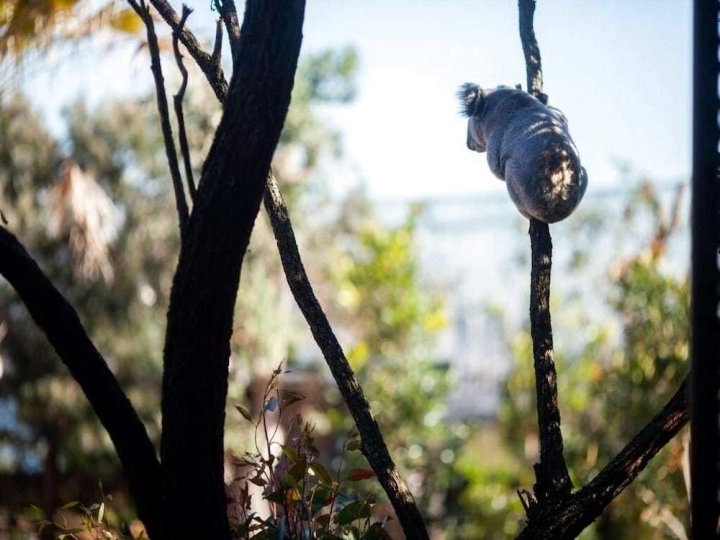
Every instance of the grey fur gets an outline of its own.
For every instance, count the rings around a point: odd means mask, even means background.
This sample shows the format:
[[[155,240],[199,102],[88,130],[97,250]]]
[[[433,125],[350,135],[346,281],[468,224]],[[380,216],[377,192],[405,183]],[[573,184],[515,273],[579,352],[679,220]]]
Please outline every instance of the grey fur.
[[[469,149],[479,152],[487,152],[488,165],[495,176],[506,181],[508,192],[519,211],[526,217],[532,217],[547,223],[557,222],[569,216],[579,204],[587,188],[587,173],[581,165],[577,149],[569,134],[566,118],[558,109],[544,105],[537,99],[521,90],[501,87],[491,90],[483,90],[475,84],[467,83],[460,88],[458,94],[464,114],[469,117],[467,145]]]

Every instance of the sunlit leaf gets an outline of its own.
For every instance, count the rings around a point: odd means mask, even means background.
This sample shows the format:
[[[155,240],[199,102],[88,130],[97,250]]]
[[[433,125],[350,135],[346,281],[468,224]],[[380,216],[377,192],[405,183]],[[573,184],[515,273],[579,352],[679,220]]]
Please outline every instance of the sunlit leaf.
[[[308,469],[314,473],[319,479],[321,481],[328,484],[332,484],[332,479],[326,468],[321,464],[316,462],[309,464]]]
[[[369,506],[363,501],[355,501],[344,507],[335,517],[335,521],[340,525],[347,525],[358,519],[363,519],[369,517],[371,513]]]

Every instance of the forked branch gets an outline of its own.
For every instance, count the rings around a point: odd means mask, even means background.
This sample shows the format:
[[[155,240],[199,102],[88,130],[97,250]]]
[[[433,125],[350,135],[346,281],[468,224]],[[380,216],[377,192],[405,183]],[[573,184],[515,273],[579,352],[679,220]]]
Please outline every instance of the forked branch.
[[[324,313],[316,298],[302,263],[289,217],[277,185],[272,175],[268,175],[264,196],[265,207],[270,217],[288,282],[295,299],[302,311],[338,385],[339,389],[355,420],[363,441],[363,451],[374,470],[398,516],[408,538],[427,538],[427,532],[421,516],[410,492],[396,469],[375,419],[360,386],[351,369]],[[209,66],[197,63],[213,88],[227,86],[220,73]],[[189,29],[184,28],[183,33],[188,37],[186,47],[193,58],[202,58],[206,55]],[[240,32],[232,27],[232,18],[225,18],[232,51],[240,51]],[[164,0],[149,0],[169,23],[177,19],[177,14],[168,6],[162,8]],[[223,0],[223,9],[229,10],[235,5]],[[226,94],[215,92],[222,104],[226,98]]]
[[[151,57],[151,68],[155,82],[157,102],[166,153],[174,190],[177,210],[178,211],[181,236],[185,235],[189,219],[189,212],[180,171],[170,119],[167,96],[165,90],[158,41],[149,7],[144,0],[140,0],[140,4],[134,0],[127,1],[141,18],[146,26],[149,52]]]
[[[536,376],[537,404],[541,451],[540,463],[535,466],[536,475],[535,500],[525,503],[528,523],[518,537],[524,539],[565,539],[574,538],[602,513],[603,509],[635,479],[651,460],[680,430],[688,420],[688,407],[685,381],[668,403],[591,482],[574,493],[562,452],[563,446],[557,397],[557,385],[553,357],[552,331],[549,307],[550,279],[552,256],[552,244],[547,224],[531,219],[530,232],[532,250],[531,301],[530,313]],[[529,92],[545,103],[548,97],[542,93],[542,73],[539,49],[533,28],[535,0],[519,0],[519,19],[520,33],[527,70],[527,85]]]

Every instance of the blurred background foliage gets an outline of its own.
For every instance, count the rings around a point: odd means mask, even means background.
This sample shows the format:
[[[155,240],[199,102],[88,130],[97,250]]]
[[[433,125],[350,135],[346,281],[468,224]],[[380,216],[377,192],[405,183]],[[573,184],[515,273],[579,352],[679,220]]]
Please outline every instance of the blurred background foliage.
[[[515,490],[533,486],[532,465],[538,457],[530,335],[500,308],[491,311],[503,320],[512,366],[496,419],[455,422],[446,416],[446,400],[453,381],[447,362],[437,359],[437,337],[452,321],[442,296],[428,285],[418,261],[418,223],[423,208],[415,207],[390,226],[360,189],[337,200],[330,194],[326,163],[343,160],[341,135],[328,124],[322,110],[351,102],[357,94],[358,54],[350,47],[307,55],[299,67],[293,100],[274,163],[315,288],[332,319],[395,457],[438,538],[511,538],[521,529],[524,515]],[[87,107],[81,100],[66,111],[64,136],[51,135],[38,111],[19,93],[0,93],[0,207],[3,217],[74,306],[156,440],[158,436],[162,344],[168,295],[178,249],[178,231],[153,96]],[[570,339],[555,339],[566,455],[575,484],[585,482],[601,469],[674,392],[688,368],[688,289],[686,276],[668,267],[667,244],[679,226],[679,205],[664,205],[649,183],[642,183],[629,199],[623,221],[614,222],[599,208],[588,204],[574,224],[579,241],[565,272],[585,272],[593,267],[593,240],[603,235],[632,239],[632,249],[618,249],[613,267],[603,270],[600,286],[576,290],[554,280],[554,321]],[[98,478],[114,496],[117,525],[132,518],[110,442],[77,388],[6,282],[0,286],[0,535],[34,503],[49,515],[65,501],[96,499]],[[241,403],[255,414],[263,407],[262,391],[273,369],[284,360],[291,371],[285,384],[308,396],[301,415],[313,423],[323,463],[336,466],[352,423],[286,286],[269,223],[261,212],[243,270],[233,337],[226,437],[229,460],[249,447],[247,428],[231,407]],[[585,534],[585,538],[686,538],[686,492],[683,476],[685,437],[676,438]],[[103,21],[116,33],[138,32],[137,21],[116,6],[75,1],[0,2],[0,59],[6,65],[80,35],[92,35]],[[221,112],[197,73],[186,101],[186,121],[197,176]],[[346,457],[349,468],[367,466],[358,452]],[[370,488],[370,494],[382,498],[381,490]]]

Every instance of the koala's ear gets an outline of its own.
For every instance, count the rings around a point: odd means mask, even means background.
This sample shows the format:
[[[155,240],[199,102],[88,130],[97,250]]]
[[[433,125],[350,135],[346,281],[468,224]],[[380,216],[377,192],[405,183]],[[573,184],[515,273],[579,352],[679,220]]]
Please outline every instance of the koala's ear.
[[[485,97],[485,93],[477,84],[471,83],[464,83],[459,89],[457,93],[457,97],[460,103],[461,110],[460,111],[463,116],[469,117],[476,114]]]

